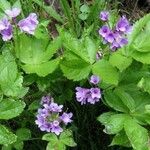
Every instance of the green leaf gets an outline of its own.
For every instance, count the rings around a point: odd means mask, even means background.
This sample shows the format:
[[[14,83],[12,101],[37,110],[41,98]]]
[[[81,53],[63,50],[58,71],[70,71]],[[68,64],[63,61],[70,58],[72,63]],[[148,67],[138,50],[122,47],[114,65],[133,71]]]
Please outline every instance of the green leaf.
[[[2,9],[4,11],[8,9],[11,9],[11,5],[9,1],[7,0],[0,0],[0,9]]]
[[[63,60],[61,64],[61,69],[65,77],[69,78],[67,79],[73,79],[71,80],[77,81],[87,78],[91,70],[91,65],[87,63],[81,59],[75,59],[73,60]]]
[[[48,141],[49,142],[53,144],[55,144],[59,141],[58,140],[57,136],[53,133],[49,133],[45,134],[42,138],[42,140]]]
[[[20,0],[15,0],[17,1],[13,4],[12,8],[20,8],[21,10],[21,5]]]
[[[104,93],[104,97],[106,102],[109,106],[117,111],[124,112],[128,113],[126,112],[128,112],[128,108],[116,94],[117,93],[115,93],[110,90],[109,90]]]
[[[16,133],[17,136],[19,141],[25,141],[31,138],[31,131],[29,129],[25,128],[21,128],[17,130]]]
[[[134,112],[135,110],[135,102],[131,95],[124,91],[124,90],[118,88],[116,89],[115,90],[115,94],[119,95],[118,96],[122,101],[125,106],[127,106],[128,109],[129,107],[130,112]]]
[[[34,73],[35,73],[39,76],[44,77],[51,73],[58,67],[59,63],[59,59],[54,59],[56,60],[53,60],[39,64],[32,64],[34,65],[28,64],[22,66],[22,67],[25,72],[29,74]]]
[[[126,120],[127,116],[128,115],[122,114],[118,114],[110,115],[109,117],[104,114],[107,118],[108,119],[106,124],[105,122],[105,127],[104,132],[106,132],[108,134],[115,134],[119,132],[123,129],[124,125],[124,121]],[[103,117],[104,119],[103,113],[99,118],[100,123],[102,120],[104,120]]]
[[[119,74],[116,68],[113,67],[108,61],[103,59],[104,60],[99,60],[98,62],[93,65],[93,69],[91,70],[93,70],[93,74],[95,74],[99,76],[102,80],[104,83],[116,85],[118,84],[119,76]]]
[[[3,99],[0,103],[0,119],[4,119],[7,120],[13,118],[17,116],[24,110],[25,104],[24,102],[18,100],[16,101],[12,99]]]
[[[71,130],[66,130],[62,132],[59,139],[60,141],[61,142],[66,145],[71,147],[75,147],[77,144],[74,142],[72,132]]]
[[[136,120],[131,119],[133,118],[128,118],[124,123],[124,128],[129,140],[130,140],[132,146],[134,150],[148,150],[149,137],[148,136],[148,131],[137,123]]]
[[[21,98],[28,92],[28,88],[26,88],[22,87],[23,81],[23,76],[21,76],[19,75],[15,81],[11,82],[2,83],[1,86],[1,88],[4,94],[8,96],[16,97]]]
[[[128,66],[129,68],[129,66],[132,62],[132,58],[124,56],[125,55],[122,55],[120,51],[118,51],[114,53],[110,56],[109,61],[111,65],[118,68],[121,72],[127,68]]]
[[[150,58],[149,60],[150,56],[150,52],[146,52],[144,53],[136,51],[135,50],[132,54],[132,57],[136,60],[144,64],[150,64]]]
[[[149,77],[146,77],[142,78],[139,82],[137,86],[142,89],[146,92],[148,92],[150,95],[150,78]]]
[[[20,142],[16,141],[18,142],[13,143],[13,147],[17,150],[23,150],[24,144],[22,141],[18,141]]]
[[[15,142],[17,138],[17,136],[8,130],[5,126],[1,125],[0,126],[0,144],[6,145],[11,144]]]
[[[50,42],[46,39],[38,39],[24,35],[20,35],[19,38],[19,46],[17,42],[16,45],[16,52],[17,56],[24,65],[22,65],[22,67],[26,73],[30,74],[31,73],[35,73],[40,76],[44,77],[53,72],[58,66],[59,62],[59,57],[58,59],[50,60],[59,47],[61,43],[61,42],[60,38],[55,39],[54,41]]]
[[[141,32],[143,32],[143,29],[149,21],[150,19],[150,14],[148,14],[146,15],[135,23],[132,29],[132,32],[129,36],[129,44],[130,46],[137,37],[138,37]]]
[[[118,145],[126,147],[131,147],[130,141],[129,140],[124,130],[122,131],[117,134],[116,134],[111,143],[110,146]]]
[[[52,145],[51,142],[49,142],[46,148],[46,150],[57,150],[55,149],[60,150],[66,150],[66,146],[62,143],[59,143],[59,141],[56,145]]]
[[[5,144],[3,147],[2,145],[2,150],[12,150],[12,145],[8,145],[6,146]]]
[[[7,83],[10,82],[15,82],[13,81],[17,78],[17,74],[18,74],[16,62],[15,63],[14,59],[12,59],[8,60],[6,55],[0,55],[0,84],[6,83],[7,81]]]

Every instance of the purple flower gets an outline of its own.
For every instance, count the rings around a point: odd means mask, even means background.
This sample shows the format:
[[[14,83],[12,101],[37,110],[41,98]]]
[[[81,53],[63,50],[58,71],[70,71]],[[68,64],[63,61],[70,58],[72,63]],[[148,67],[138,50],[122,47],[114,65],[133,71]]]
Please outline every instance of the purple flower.
[[[54,101],[53,97],[48,95],[47,96],[43,96],[41,101],[41,105],[45,104],[49,104]]]
[[[57,134],[55,135],[59,135],[62,131],[63,133],[63,129],[61,127],[62,123],[63,124],[67,125],[68,123],[72,122],[71,117],[74,115],[71,113],[62,113],[62,111],[63,105],[57,105],[59,104],[52,102],[54,101],[49,101],[49,97],[42,97],[42,102],[44,103],[42,103],[44,107],[38,109],[38,113],[36,117],[37,118],[35,122],[37,124],[41,131],[51,132]],[[53,99],[52,96],[51,98]]]
[[[99,77],[95,75],[92,75],[90,79],[90,83],[94,84],[95,85],[99,83],[100,81]]]
[[[87,94],[89,93],[89,89],[78,87],[76,87],[76,91],[77,91],[76,93],[76,97],[78,102],[81,102],[81,105],[86,104]]]
[[[70,123],[73,121],[71,119],[73,115],[72,113],[65,113],[65,111],[62,115],[61,117],[60,115],[60,118],[64,123],[66,126],[69,122]]]
[[[18,16],[20,14],[21,10],[18,8],[13,8],[10,10],[5,10],[5,12],[9,17],[14,18]]]
[[[107,21],[109,17],[109,12],[105,11],[102,11],[100,14],[100,19],[103,21]]]
[[[38,24],[39,23],[37,19],[37,15],[34,13],[30,13],[32,14],[28,14],[30,15],[26,18],[20,21],[19,21],[18,25],[21,31],[24,32],[28,33],[29,34],[33,35]]]
[[[111,46],[110,47],[112,51],[116,51],[119,47],[120,49],[120,46],[117,42],[113,42]]]
[[[7,41],[11,39],[13,36],[13,32],[12,34],[13,30],[12,26],[8,20],[9,19],[3,18],[4,19],[0,20],[0,33],[2,36],[3,41]]]
[[[116,30],[118,31],[125,32],[129,32],[131,28],[130,24],[129,23],[129,22],[125,16],[124,16],[120,18],[116,25]]]
[[[94,104],[99,101],[101,97],[101,93],[99,88],[91,88],[90,90],[90,94],[87,100],[87,102],[92,103],[90,104]]]
[[[104,25],[104,27],[103,25],[101,29],[100,27],[99,33],[104,39],[110,32],[110,30],[108,26]]]
[[[105,37],[105,40],[110,43],[113,43],[115,39],[113,32],[108,33]]]
[[[53,122],[51,128],[51,132],[57,134],[55,135],[59,135],[62,131],[63,133],[63,129],[60,127],[59,123],[60,122],[56,120],[54,121]]]

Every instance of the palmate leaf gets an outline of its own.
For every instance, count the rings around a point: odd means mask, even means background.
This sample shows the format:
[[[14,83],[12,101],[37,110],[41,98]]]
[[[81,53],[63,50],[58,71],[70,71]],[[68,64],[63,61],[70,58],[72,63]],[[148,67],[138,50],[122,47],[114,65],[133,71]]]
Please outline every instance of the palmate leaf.
[[[137,123],[136,120],[132,119],[133,118],[128,118],[124,123],[124,128],[129,140],[130,140],[132,146],[134,150],[149,150],[149,140],[148,131]]]
[[[99,118],[98,116],[98,119],[101,123],[105,125],[104,133],[105,132],[108,134],[116,134],[118,133],[123,129],[125,120],[126,120],[127,117],[128,119],[128,115],[124,114],[117,114],[106,113],[102,114]]]
[[[8,130],[5,126],[1,125],[0,126],[0,144],[6,145],[14,143],[17,139],[17,136]]]
[[[72,60],[63,60],[61,64],[61,69],[65,77],[69,78],[67,79],[73,79],[71,80],[77,81],[87,78],[90,72],[91,72],[91,68],[92,66],[81,59],[76,59]]]
[[[121,51],[118,51],[114,53],[113,52],[109,59],[110,64],[115,67],[117,67],[120,71],[121,72],[131,65],[132,61],[132,58],[131,57],[127,57],[122,54]]]
[[[57,68],[59,63],[59,59],[50,60],[56,52],[60,46],[61,44],[61,39],[59,38],[55,39],[51,42],[50,43],[48,39],[37,39],[34,37],[29,37],[25,35],[20,35],[19,38],[19,46],[17,42],[16,45],[16,54],[17,56],[23,64],[22,65],[23,70],[27,73],[35,73],[40,76],[44,77],[51,73]]]
[[[0,119],[8,120],[9,119],[13,118],[17,116],[24,110],[25,104],[24,102],[18,100],[8,99],[3,99],[0,103]]]
[[[104,82],[108,84],[117,85],[118,83],[119,77],[119,73],[116,68],[111,65],[108,61],[103,59],[104,60],[100,60],[94,64],[92,70],[93,74],[95,74],[99,76],[102,80]]]
[[[23,81],[23,77],[18,73],[17,65],[13,57],[10,53],[11,52],[7,52],[5,50],[1,56],[0,54],[0,83],[1,89],[4,94],[4,95],[8,96],[17,97],[21,98],[22,97],[27,93],[28,89],[23,87],[22,85]]]

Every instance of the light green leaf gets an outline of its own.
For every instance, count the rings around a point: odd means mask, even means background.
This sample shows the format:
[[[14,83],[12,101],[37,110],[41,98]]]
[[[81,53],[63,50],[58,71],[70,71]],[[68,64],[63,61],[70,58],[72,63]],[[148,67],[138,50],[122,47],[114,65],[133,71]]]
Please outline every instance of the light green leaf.
[[[67,79],[73,79],[71,80],[77,81],[87,78],[91,70],[91,65],[87,63],[81,59],[75,59],[73,60],[63,60],[61,64],[61,69],[65,77],[69,78]]]
[[[148,150],[149,137],[148,136],[148,131],[137,123],[136,120],[131,119],[133,118],[128,118],[124,123],[124,128],[129,140],[130,140],[132,146],[134,150]]]
[[[8,96],[16,97],[21,98],[28,92],[28,88],[26,88],[22,87],[23,81],[23,76],[21,76],[19,75],[15,81],[11,82],[2,83],[1,86],[1,88],[4,94]]]
[[[146,52],[144,53],[136,51],[135,50],[132,54],[132,57],[136,60],[144,64],[150,64],[150,58],[149,60],[150,56],[150,52]]]
[[[7,0],[0,0],[0,9],[2,9],[4,11],[8,9],[11,9],[11,5],[9,1]]]
[[[110,117],[106,116],[108,119],[106,124],[105,122],[105,127],[104,132],[106,132],[108,134],[115,134],[119,132],[123,129],[124,125],[124,121],[126,120],[127,116],[128,115],[122,114],[113,114],[115,115],[110,115]],[[103,118],[104,117],[102,113],[102,118],[101,120],[101,115],[99,118],[100,123],[101,122]]]
[[[72,147],[75,147],[77,145],[74,141],[73,137],[72,132],[71,130],[66,130],[62,132],[59,139],[60,141],[61,142],[65,145]]]
[[[108,84],[110,84],[117,85],[118,83],[119,78],[119,74],[116,68],[113,67],[108,61],[103,59],[104,60],[99,60],[98,62],[93,65],[93,69],[91,70],[93,70],[93,74],[95,74],[99,76],[102,80],[104,82]]]
[[[43,77],[44,77],[51,73],[58,67],[59,63],[59,59],[54,59],[56,60],[53,60],[39,64],[31,64],[33,65],[29,64],[23,65],[22,67],[25,72],[29,74],[34,73],[35,73],[40,76]]]
[[[13,4],[12,8],[20,8],[21,10],[21,5],[20,0],[15,0],[17,1]]]
[[[128,108],[116,94],[110,90],[109,90],[104,93],[104,97],[106,102],[109,106],[117,111],[123,112],[127,113],[129,109]]]
[[[58,142],[58,140],[57,136],[53,133],[49,133],[45,134],[42,138],[42,140],[44,140],[54,144]]]
[[[150,78],[149,77],[146,77],[142,78],[139,82],[137,86],[142,89],[146,92],[148,92],[150,95]]]
[[[17,138],[17,136],[8,130],[5,126],[1,125],[0,126],[0,144],[6,145],[11,144],[15,142]]]
[[[24,102],[18,100],[16,101],[12,99],[3,99],[0,103],[0,119],[4,119],[7,120],[13,118],[17,116],[24,110],[25,104]]]
[[[128,66],[129,68],[129,66],[132,62],[132,58],[124,56],[125,55],[122,55],[120,51],[118,51],[114,53],[113,52],[109,59],[110,64],[113,66],[118,68],[121,72],[127,68]]]
[[[135,110],[135,102],[131,95],[124,91],[124,90],[118,88],[116,89],[115,90],[115,95],[116,93],[121,100],[125,106],[127,106],[128,109],[132,112],[136,111]]]

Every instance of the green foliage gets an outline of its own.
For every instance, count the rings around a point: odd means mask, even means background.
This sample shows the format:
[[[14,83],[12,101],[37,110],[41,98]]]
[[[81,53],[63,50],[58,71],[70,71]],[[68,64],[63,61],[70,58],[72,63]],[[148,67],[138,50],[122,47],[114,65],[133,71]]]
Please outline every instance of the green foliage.
[[[47,146],[46,150],[51,150],[55,149],[54,150],[56,149],[61,150],[65,150],[66,148],[66,146],[75,147],[76,145],[76,144],[73,139],[73,136],[71,130],[64,130],[66,131],[62,131],[64,132],[60,134],[59,139],[55,134],[51,133],[45,134],[42,138],[42,139],[47,141],[49,142]]]
[[[20,35],[19,40],[19,46],[17,45],[18,43],[16,43],[16,54],[19,59],[23,63],[22,67],[25,72],[29,74],[31,73],[35,73],[40,76],[46,76],[51,73],[57,68],[59,63],[59,59],[56,59],[50,60],[54,54],[58,49],[61,43],[59,38],[49,43],[50,42],[46,39],[39,39],[28,37],[25,35]],[[29,44],[24,44],[27,43]]]
[[[96,63],[94,65],[92,69],[93,73],[94,74],[98,75],[102,80],[103,82],[108,84],[117,85],[118,83],[119,77],[119,73],[116,68],[113,67],[108,61],[103,59],[104,60],[100,60]]]
[[[7,120],[13,118],[17,116],[24,110],[25,104],[24,102],[17,100],[16,101],[12,99],[3,99],[0,103],[0,119],[5,119]]]
[[[6,145],[11,144],[15,142],[17,138],[17,136],[8,130],[5,126],[1,125],[0,126],[0,144]]]

